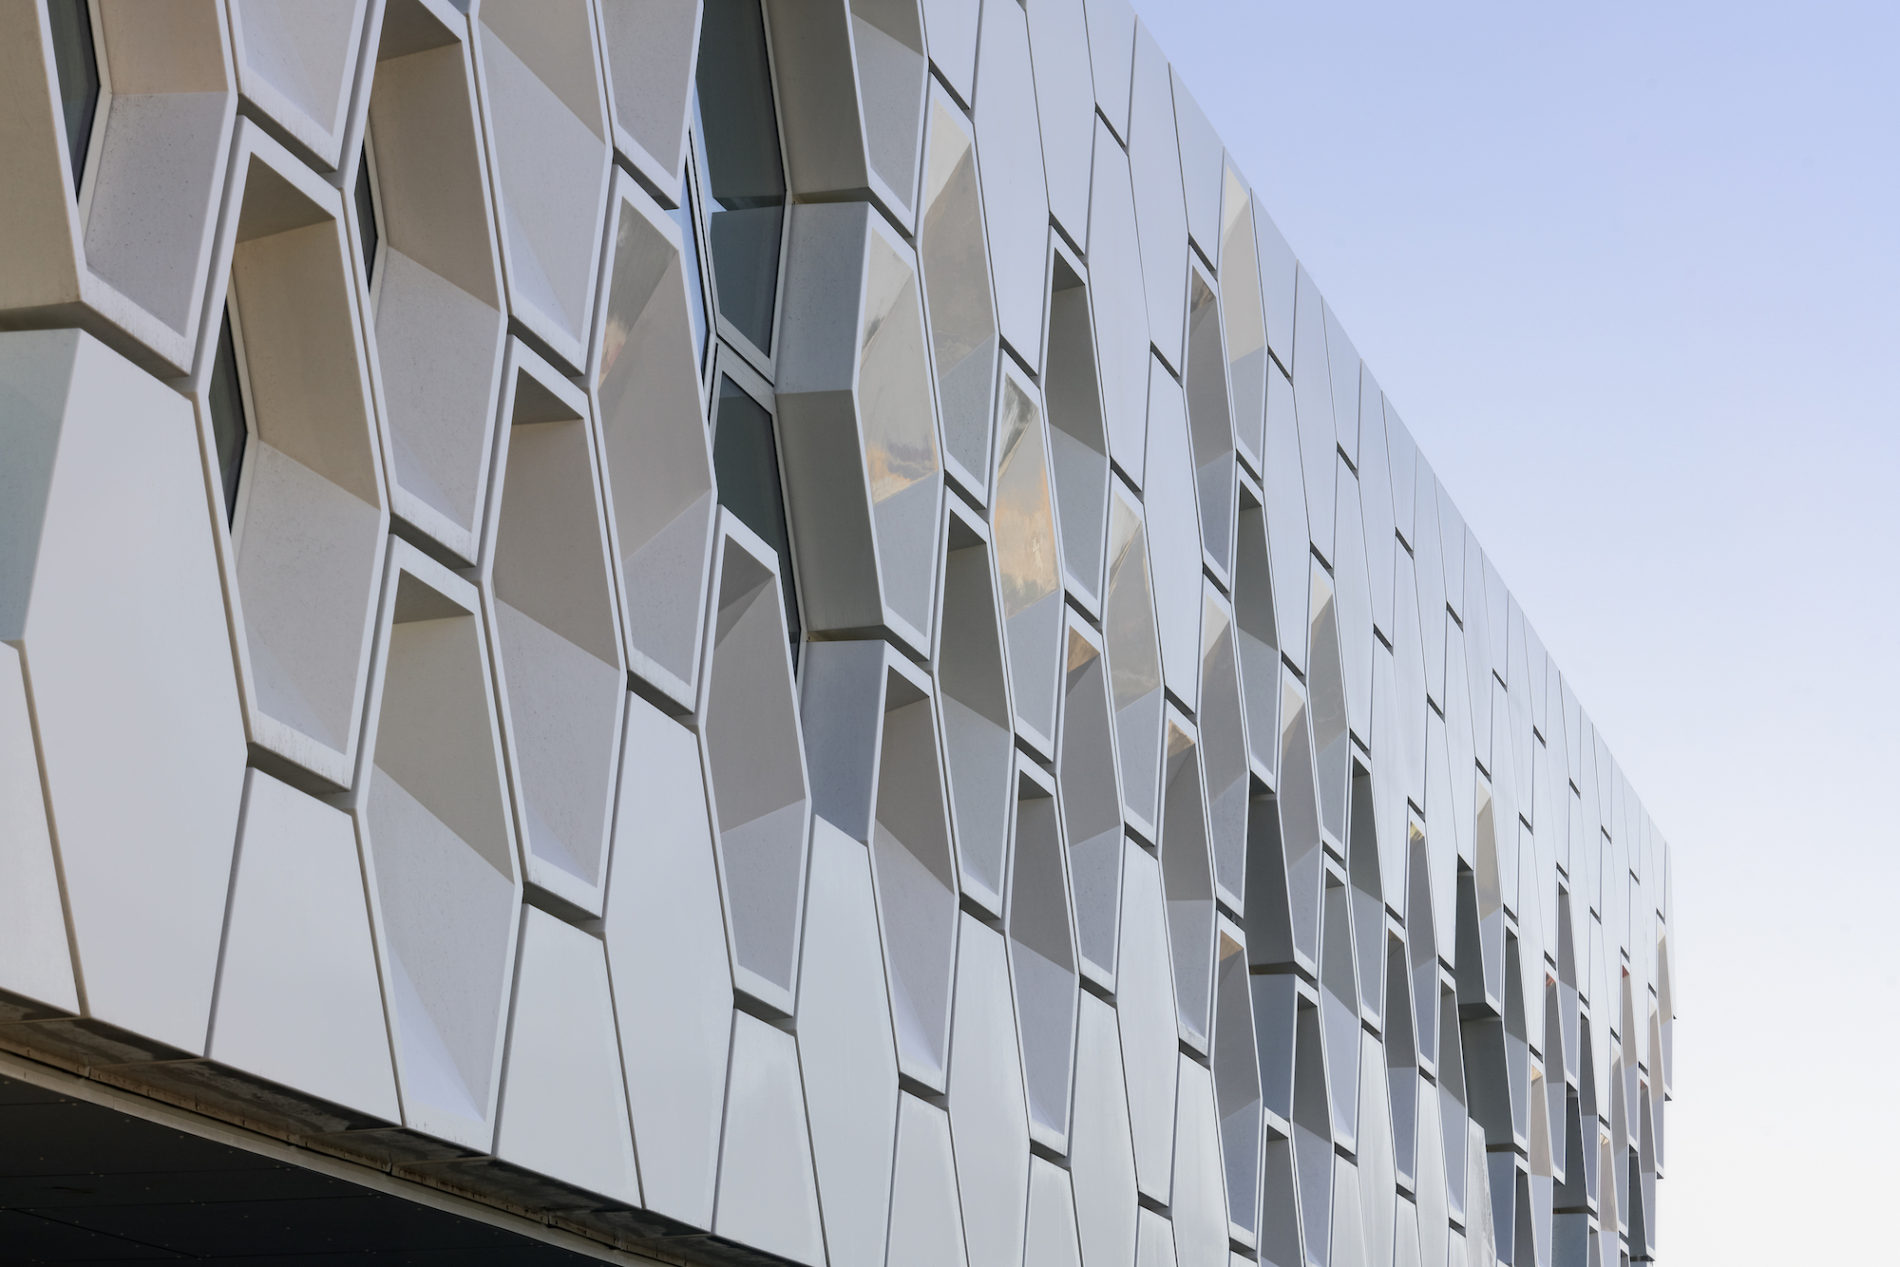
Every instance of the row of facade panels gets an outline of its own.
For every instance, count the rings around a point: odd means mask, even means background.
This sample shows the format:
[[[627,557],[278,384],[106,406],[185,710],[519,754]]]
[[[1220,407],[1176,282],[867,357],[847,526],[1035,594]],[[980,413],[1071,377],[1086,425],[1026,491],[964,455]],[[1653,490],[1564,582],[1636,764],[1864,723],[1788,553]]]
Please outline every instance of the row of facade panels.
[[[0,509],[0,1045],[637,1248],[818,1263],[1614,1263],[1653,1257],[1672,1020],[1667,845],[1307,274],[1130,8],[1113,0],[852,3],[361,0],[301,11],[250,1],[47,2],[0,13],[0,59],[24,98],[0,128],[0,206],[0,439],[9,454]]]

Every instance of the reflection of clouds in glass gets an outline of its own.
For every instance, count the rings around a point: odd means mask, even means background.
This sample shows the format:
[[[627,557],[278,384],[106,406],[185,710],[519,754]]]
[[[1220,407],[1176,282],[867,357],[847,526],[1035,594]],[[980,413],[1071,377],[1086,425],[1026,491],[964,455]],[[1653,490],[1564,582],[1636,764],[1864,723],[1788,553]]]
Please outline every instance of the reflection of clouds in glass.
[[[986,254],[979,215],[974,156],[967,137],[951,125],[939,127],[932,144],[934,178],[936,158],[948,149],[953,161],[938,187],[933,188],[926,212],[923,240],[927,270],[939,281],[933,297],[934,332],[940,366],[952,370],[970,355],[982,350],[994,335],[994,321],[988,297]]]
[[[935,476],[940,469],[919,298],[911,266],[875,233],[871,238],[858,390],[866,465],[874,502],[883,503],[912,486]]]
[[[1226,637],[1230,622],[1228,610],[1209,595],[1203,602],[1202,637],[1202,652],[1204,657],[1212,653],[1219,642]]]
[[[920,266],[930,311],[930,336],[935,359],[937,391],[947,450],[970,471],[982,471],[988,463],[987,443],[997,336],[973,147],[951,108],[933,96],[922,215],[917,240]]]
[[[604,331],[602,355],[600,366],[599,381],[604,382],[609,376],[631,332],[623,314],[616,310],[610,310]]]
[[[994,533],[1006,615],[1013,617],[1059,589],[1053,508],[1041,420],[1036,402],[1011,378],[1004,379],[1001,456],[998,460],[994,518]]]
[[[1223,194],[1224,205],[1221,264],[1221,297],[1225,320],[1224,329],[1230,366],[1249,365],[1266,350],[1266,328],[1260,299],[1258,262],[1253,240],[1252,205],[1250,195],[1230,165],[1225,172]],[[1249,403],[1257,398],[1259,387],[1255,382]],[[1252,378],[1259,379],[1260,373],[1255,371]]]
[[[646,314],[651,297],[678,256],[668,243],[667,250],[655,250],[652,232],[641,233],[644,223],[632,206],[622,205],[618,224],[608,307],[602,341],[602,354],[596,382],[605,390],[613,379],[616,386],[610,394],[616,397],[628,384],[614,380],[615,365],[641,318]]]
[[[1171,720],[1166,728],[1166,755],[1172,759],[1185,753],[1191,754],[1196,746],[1194,738]]]
[[[1099,653],[1094,646],[1071,630],[1069,634],[1068,649],[1065,671],[1071,673],[1088,665],[1098,658]]]
[[[1122,496],[1112,498],[1110,533],[1110,573],[1104,612],[1104,635],[1108,652],[1113,691],[1118,711],[1160,686],[1160,671],[1148,571],[1147,547],[1144,525]]]

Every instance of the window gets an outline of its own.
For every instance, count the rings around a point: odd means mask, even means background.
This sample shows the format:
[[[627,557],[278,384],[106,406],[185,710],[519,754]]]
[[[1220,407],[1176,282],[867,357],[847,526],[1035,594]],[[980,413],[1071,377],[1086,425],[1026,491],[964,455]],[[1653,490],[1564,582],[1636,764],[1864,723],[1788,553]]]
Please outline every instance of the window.
[[[49,0],[47,9],[73,180],[76,194],[83,181],[93,126],[101,93],[100,72],[88,0]]]
[[[709,346],[710,321],[700,261],[699,222],[702,213],[697,196],[700,165],[694,156],[689,156],[679,195],[679,205],[672,214],[681,234],[682,264],[700,369],[703,378]],[[689,150],[697,150],[697,133],[689,137]]]
[[[234,521],[238,486],[248,433],[247,416],[240,373],[239,358],[230,305],[228,300],[223,310],[213,368],[208,389],[209,410],[228,525]]]
[[[373,286],[376,276],[379,248],[382,236],[379,208],[378,188],[369,141],[366,136],[361,153],[357,176],[353,191],[354,208],[358,222],[365,275],[366,288]]]
[[[779,145],[768,50],[759,0],[706,0],[695,99],[695,132],[704,146],[708,232],[717,305],[724,318],[762,353],[770,353],[787,187]]]
[[[714,407],[714,464],[719,502],[778,554],[781,592],[795,665],[801,630],[792,556],[774,432],[774,418],[767,408],[729,374],[720,373]]]

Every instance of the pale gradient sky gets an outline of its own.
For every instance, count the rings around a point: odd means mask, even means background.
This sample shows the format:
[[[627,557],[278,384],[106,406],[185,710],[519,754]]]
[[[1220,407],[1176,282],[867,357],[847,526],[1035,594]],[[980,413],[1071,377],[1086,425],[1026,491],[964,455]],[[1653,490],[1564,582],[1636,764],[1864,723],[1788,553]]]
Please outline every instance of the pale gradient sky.
[[[1900,1118],[1892,1064],[1900,1042],[1900,741],[1900,566],[1900,405],[1900,3],[1688,1],[1563,6],[1467,0],[1431,5],[1363,0],[1135,0],[1142,13],[1380,380],[1672,844],[1679,1023],[1658,1224],[1661,1260],[1673,1267],[1895,1260],[1890,1160]]]

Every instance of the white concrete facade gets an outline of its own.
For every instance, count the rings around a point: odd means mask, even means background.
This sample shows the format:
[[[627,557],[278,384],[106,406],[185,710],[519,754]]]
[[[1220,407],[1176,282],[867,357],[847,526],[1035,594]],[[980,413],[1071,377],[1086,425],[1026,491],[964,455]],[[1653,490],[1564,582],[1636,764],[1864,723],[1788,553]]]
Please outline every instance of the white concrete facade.
[[[1127,0],[380,0],[297,8],[251,0],[10,0],[0,12],[0,722],[0,1052],[555,1228],[579,1252],[685,1261],[972,1267],[1607,1267],[1654,1258],[1673,1019],[1669,847],[1320,293]]]

